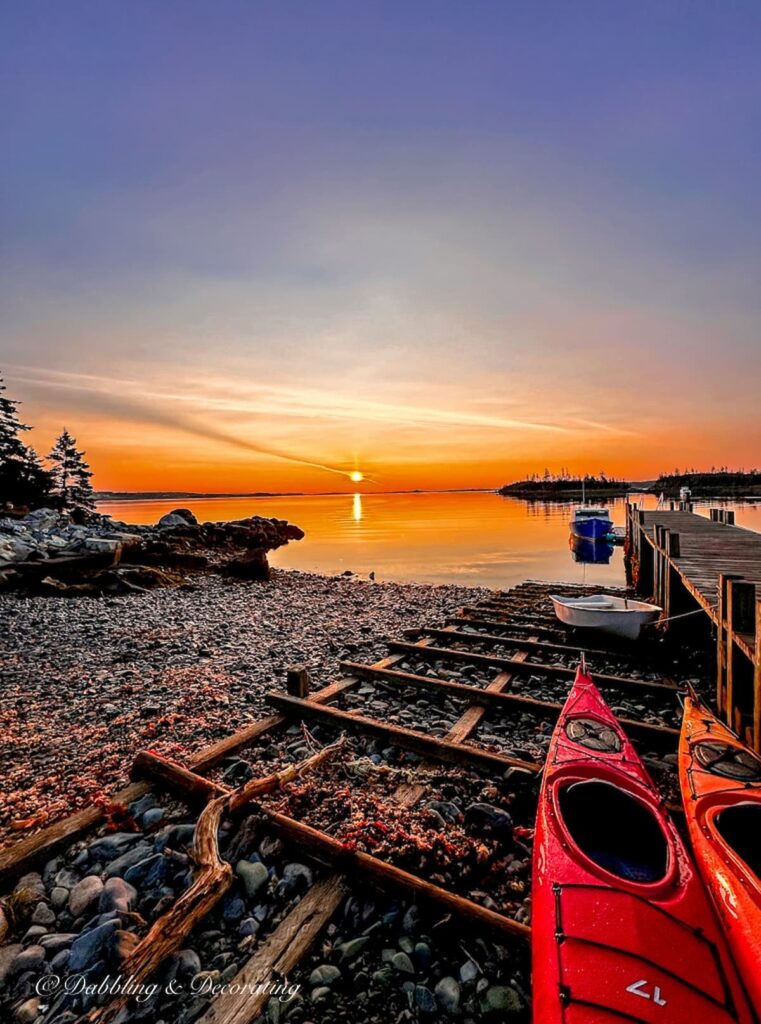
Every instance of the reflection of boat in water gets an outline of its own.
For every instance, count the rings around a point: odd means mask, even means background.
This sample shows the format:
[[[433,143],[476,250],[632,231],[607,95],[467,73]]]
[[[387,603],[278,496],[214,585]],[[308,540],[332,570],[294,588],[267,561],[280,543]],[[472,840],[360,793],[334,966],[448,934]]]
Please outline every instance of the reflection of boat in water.
[[[578,563],[601,564],[609,564],[614,549],[613,544],[605,540],[595,541],[587,540],[571,535],[570,544],[573,560]]]

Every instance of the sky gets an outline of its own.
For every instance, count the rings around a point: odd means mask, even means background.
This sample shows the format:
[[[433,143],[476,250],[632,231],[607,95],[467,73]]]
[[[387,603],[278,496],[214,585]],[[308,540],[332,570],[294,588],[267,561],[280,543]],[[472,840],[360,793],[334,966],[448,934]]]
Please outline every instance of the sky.
[[[43,454],[64,425],[87,451],[96,487],[109,490],[302,491],[355,490],[350,473],[363,473],[363,489],[492,487],[545,467],[646,479],[673,467],[750,466],[761,462],[761,345],[758,333],[761,298],[761,6],[753,0],[523,2],[182,0],[31,0],[23,4],[0,2],[0,373],[34,431],[27,437]]]

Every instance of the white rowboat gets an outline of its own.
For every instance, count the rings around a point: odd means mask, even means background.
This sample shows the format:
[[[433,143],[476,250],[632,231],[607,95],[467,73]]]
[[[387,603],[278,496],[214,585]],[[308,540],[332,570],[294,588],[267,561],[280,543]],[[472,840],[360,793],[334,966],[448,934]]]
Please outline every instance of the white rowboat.
[[[590,628],[630,639],[636,639],[639,635],[642,626],[655,621],[663,611],[659,606],[641,601],[602,594],[588,597],[576,598],[550,595],[557,618],[567,625],[578,628]]]

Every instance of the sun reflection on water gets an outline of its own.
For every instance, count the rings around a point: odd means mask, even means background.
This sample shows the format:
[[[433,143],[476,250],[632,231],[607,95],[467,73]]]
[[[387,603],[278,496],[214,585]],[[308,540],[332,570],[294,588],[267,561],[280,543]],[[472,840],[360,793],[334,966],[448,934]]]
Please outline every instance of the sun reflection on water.
[[[356,492],[353,496],[353,501],[352,514],[353,518],[356,522],[360,522],[363,516],[362,501],[361,494]]]

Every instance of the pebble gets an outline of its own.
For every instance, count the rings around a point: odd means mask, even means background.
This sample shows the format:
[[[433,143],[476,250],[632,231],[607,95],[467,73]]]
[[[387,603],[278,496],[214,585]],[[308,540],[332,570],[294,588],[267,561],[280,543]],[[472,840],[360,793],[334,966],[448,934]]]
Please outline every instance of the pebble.
[[[106,881],[101,893],[99,901],[99,911],[103,913],[115,910],[122,912],[130,912],[136,904],[138,895],[137,890],[129,883],[118,877],[112,877]]]
[[[434,992],[439,1005],[448,1013],[455,1014],[458,1010],[460,999],[460,987],[457,981],[451,976],[445,976],[439,980],[435,987]]]
[[[18,1024],[32,1024],[37,1018],[39,1014],[41,1001],[39,997],[32,997],[23,1002],[15,1011],[15,1018]]]
[[[12,974],[17,975],[27,971],[39,971],[43,966],[45,959],[45,949],[40,945],[34,944],[19,952],[13,961],[12,966]]]
[[[309,978],[309,982],[310,986],[331,986],[341,978],[341,973],[339,969],[333,965],[329,964],[323,964],[313,970]]]
[[[407,954],[403,952],[399,952],[394,954],[391,961],[392,966],[398,971],[407,974],[414,975],[415,969],[412,962]]]
[[[40,902],[35,909],[31,919],[33,924],[42,925],[49,925],[55,922],[56,918],[54,911],[45,902]]]
[[[102,956],[120,928],[119,921],[111,920],[81,934],[73,943],[71,949],[71,958],[69,962],[69,967],[72,972],[81,972],[94,965]]]
[[[91,875],[84,878],[74,886],[69,895],[68,906],[70,912],[75,918],[82,915],[99,900],[104,888],[103,881],[97,876]]]
[[[269,879],[269,874],[265,865],[259,861],[252,862],[245,860],[240,860],[236,865],[235,871],[240,880],[246,894],[249,899],[253,899],[264,885],[266,885]]]

